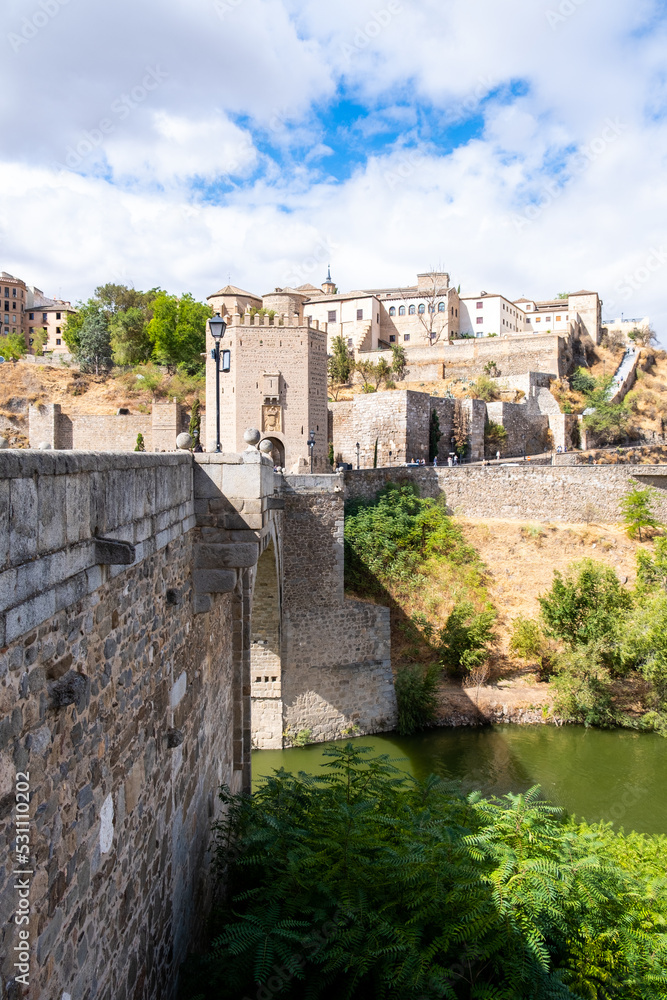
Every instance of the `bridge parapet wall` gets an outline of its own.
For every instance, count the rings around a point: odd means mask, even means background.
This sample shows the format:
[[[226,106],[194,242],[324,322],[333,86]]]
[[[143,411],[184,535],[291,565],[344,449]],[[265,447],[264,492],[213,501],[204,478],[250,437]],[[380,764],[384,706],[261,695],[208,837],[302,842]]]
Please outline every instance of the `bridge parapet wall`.
[[[172,1000],[180,966],[210,904],[207,852],[211,820],[217,811],[216,789],[223,780],[239,791],[246,779],[237,707],[243,698],[235,643],[243,641],[244,605],[238,592],[216,596],[207,615],[194,615],[192,581],[194,533],[193,468],[191,456],[24,452],[0,452],[0,552],[3,636],[0,645],[0,857],[8,862],[0,870],[0,993],[13,980],[19,899],[12,870],[17,868],[15,774],[29,775],[29,925],[31,997],[92,996],[104,1000],[132,997]]]

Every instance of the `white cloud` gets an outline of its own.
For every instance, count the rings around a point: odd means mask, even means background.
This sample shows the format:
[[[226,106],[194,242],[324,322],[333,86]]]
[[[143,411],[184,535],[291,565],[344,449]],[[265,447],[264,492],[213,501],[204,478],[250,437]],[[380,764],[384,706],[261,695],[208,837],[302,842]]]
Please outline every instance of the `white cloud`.
[[[295,276],[319,284],[330,261],[340,287],[410,282],[421,268],[442,264],[464,288],[544,297],[573,286],[597,288],[616,314],[651,315],[667,341],[667,312],[662,293],[667,273],[667,128],[664,59],[667,46],[657,0],[581,0],[564,20],[550,25],[547,13],[562,6],[553,0],[457,0],[339,1],[334,8],[309,0],[196,0],[187,6],[178,0],[130,7],[127,0],[94,12],[80,0],[71,0],[36,36],[1,62],[4,142],[0,156],[0,266],[50,291],[81,298],[106,279],[206,295],[228,280],[261,292]],[[443,126],[463,119],[481,109],[485,126],[474,138],[451,138]],[[6,20],[10,32],[33,10],[28,0],[11,0]],[[87,140],[94,147],[68,170],[48,169]],[[321,117],[337,95],[349,102],[344,118]],[[341,171],[347,151],[360,165],[337,181],[319,171]],[[159,86],[140,94],[148,70],[159,71]],[[200,194],[200,187],[233,175],[230,183]],[[102,120],[114,126],[95,144]]]

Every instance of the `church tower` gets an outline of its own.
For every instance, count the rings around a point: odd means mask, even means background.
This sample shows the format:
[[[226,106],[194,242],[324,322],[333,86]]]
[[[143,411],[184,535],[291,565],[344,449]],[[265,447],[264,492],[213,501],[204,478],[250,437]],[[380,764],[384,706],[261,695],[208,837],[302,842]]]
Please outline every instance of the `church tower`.
[[[327,279],[323,282],[321,287],[324,294],[330,295],[334,295],[336,292],[336,284],[332,281],[330,271],[330,264],[328,267]]]

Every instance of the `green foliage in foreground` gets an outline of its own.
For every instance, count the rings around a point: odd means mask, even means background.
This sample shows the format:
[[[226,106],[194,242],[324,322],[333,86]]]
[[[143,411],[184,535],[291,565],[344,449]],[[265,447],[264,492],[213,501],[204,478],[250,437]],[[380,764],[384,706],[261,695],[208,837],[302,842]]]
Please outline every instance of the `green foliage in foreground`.
[[[417,585],[420,581],[419,571],[424,561],[432,557],[447,560],[459,566],[481,566],[476,550],[466,542],[460,528],[446,512],[446,502],[443,494],[438,500],[420,498],[413,484],[399,485],[387,484],[373,501],[355,500],[347,507],[345,523],[345,577],[347,586],[361,592],[376,593],[389,584]]]
[[[538,798],[538,790],[488,801],[475,793],[466,798],[433,777],[420,784],[394,768],[385,756],[368,758],[369,749],[349,744],[324,751],[329,758],[319,776],[278,772],[251,798],[221,793],[228,818],[217,825],[215,859],[218,876],[228,884],[228,902],[219,909],[209,952],[188,962],[181,975],[185,1000],[240,1000],[282,998],[289,1000],[473,1000],[662,1000],[667,994],[667,904],[665,860],[666,838],[616,835],[609,826],[574,825]]]
[[[585,559],[570,566],[565,576],[556,570],[551,591],[540,599],[542,617],[546,624],[548,634],[572,647],[613,636],[619,619],[632,605],[632,596],[622,585],[612,568],[590,559]]]

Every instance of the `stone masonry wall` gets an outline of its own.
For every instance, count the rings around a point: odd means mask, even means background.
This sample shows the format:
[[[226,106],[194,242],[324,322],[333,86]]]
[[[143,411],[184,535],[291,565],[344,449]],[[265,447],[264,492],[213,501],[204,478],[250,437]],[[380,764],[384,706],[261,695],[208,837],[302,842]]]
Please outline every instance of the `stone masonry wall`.
[[[638,482],[642,486],[651,485],[659,491],[655,508],[660,518],[667,521],[667,466],[624,466],[564,467],[541,467],[464,466],[459,468],[387,469],[353,471],[344,473],[346,499],[361,497],[372,499],[387,482],[409,482],[417,484],[422,496],[438,497],[444,492],[451,511],[466,517],[501,518],[541,522],[581,522],[592,519],[605,523],[616,523],[619,519],[619,501],[626,491]]]
[[[48,404],[29,407],[28,418],[30,447],[37,448],[43,443],[48,443],[53,450],[102,451],[134,451],[138,434],[142,433],[146,452],[164,452],[176,450],[176,438],[182,430],[187,430],[188,421],[180,405],[176,403],[154,402],[151,414],[122,414],[108,415],[77,413],[63,414],[60,404]]]
[[[187,455],[97,455],[50,452],[4,452],[0,454],[0,812],[0,998],[24,995],[34,1000],[90,1000],[171,1000],[179,967],[206,914],[210,896],[206,849],[220,781],[240,789],[241,774],[234,757],[232,706],[237,681],[232,662],[232,642],[240,612],[236,594],[215,595],[208,614],[194,615],[191,582],[194,538],[192,459]],[[12,871],[16,863],[16,772],[26,772],[30,786],[29,903],[30,987],[22,992],[9,985],[18,971],[13,964],[19,929],[14,919],[21,904]]]
[[[344,599],[343,583],[343,476],[286,477],[284,485],[283,555],[284,575],[282,665],[282,690],[284,729],[294,733],[309,728],[315,741],[338,738],[350,732],[366,733],[387,730],[395,726],[396,706],[390,659],[389,609]]]

